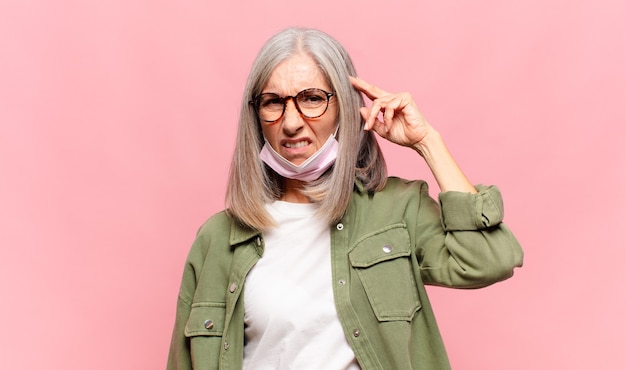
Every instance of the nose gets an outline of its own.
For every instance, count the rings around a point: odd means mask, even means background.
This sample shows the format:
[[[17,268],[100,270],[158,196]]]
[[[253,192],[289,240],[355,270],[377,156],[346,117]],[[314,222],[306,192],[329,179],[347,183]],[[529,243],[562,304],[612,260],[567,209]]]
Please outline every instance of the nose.
[[[300,131],[304,125],[304,120],[297,108],[293,99],[289,99],[286,103],[285,107],[285,111],[282,120],[282,128],[284,132],[288,135],[293,135]]]

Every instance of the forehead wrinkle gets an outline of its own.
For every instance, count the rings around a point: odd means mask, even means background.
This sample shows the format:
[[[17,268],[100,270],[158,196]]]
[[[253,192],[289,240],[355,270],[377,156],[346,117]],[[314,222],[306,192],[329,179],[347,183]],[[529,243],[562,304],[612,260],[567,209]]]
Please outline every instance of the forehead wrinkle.
[[[281,96],[291,96],[295,95],[301,91],[310,88],[319,88],[325,90],[329,89],[327,82],[321,70],[311,57],[304,55],[294,55],[278,65],[271,74],[266,85],[262,91],[264,93],[275,93]]]

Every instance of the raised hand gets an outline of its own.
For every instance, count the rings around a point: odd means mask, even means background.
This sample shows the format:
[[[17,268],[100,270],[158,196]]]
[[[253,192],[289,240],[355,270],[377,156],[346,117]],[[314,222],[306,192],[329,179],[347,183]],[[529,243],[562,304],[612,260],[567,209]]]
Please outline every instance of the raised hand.
[[[414,149],[422,156],[430,168],[442,191],[458,191],[474,193],[477,191],[461,170],[449,152],[440,134],[432,128],[419,111],[415,102],[409,93],[389,93],[357,77],[351,77],[351,81],[354,88],[366,95],[372,102],[371,108],[361,107],[360,112],[365,122],[364,130],[373,130],[380,136],[394,143]],[[382,121],[377,117],[382,112]]]
[[[360,112],[365,122],[364,130],[373,130],[380,136],[390,141],[403,146],[411,147],[418,149],[416,146],[430,133],[434,131],[418,109],[412,97],[409,93],[389,93],[357,77],[351,77],[351,81],[354,88],[361,92],[372,101],[371,108],[362,107]],[[382,113],[382,120],[378,118],[379,113]]]

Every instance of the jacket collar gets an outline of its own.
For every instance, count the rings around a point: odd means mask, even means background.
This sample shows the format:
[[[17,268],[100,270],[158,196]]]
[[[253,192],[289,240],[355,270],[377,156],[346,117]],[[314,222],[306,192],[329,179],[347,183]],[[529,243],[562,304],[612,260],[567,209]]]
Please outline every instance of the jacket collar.
[[[261,231],[246,227],[235,221],[235,219],[231,218],[230,239],[229,241],[231,246],[236,246],[234,245],[240,244],[249,240],[253,238],[261,235]]]

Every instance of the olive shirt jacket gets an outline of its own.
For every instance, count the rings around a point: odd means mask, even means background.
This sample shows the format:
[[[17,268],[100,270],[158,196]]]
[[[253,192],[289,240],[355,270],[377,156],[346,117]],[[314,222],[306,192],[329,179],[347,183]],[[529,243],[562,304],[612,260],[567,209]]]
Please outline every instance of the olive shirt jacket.
[[[499,189],[477,185],[478,194],[446,192],[439,194],[439,203],[429,196],[427,184],[422,181],[408,181],[391,177],[383,191],[368,193],[357,180],[351,201],[344,217],[331,227],[331,263],[335,303],[344,333],[362,369],[450,369],[449,362],[424,285],[428,284],[460,288],[479,288],[513,276],[513,269],[522,265],[523,253],[517,240],[503,223],[503,204]],[[244,339],[244,285],[247,273],[263,255],[264,241],[262,232],[242,227],[229,217],[225,211],[210,218],[200,229],[186,261],[177,306],[177,311],[168,360],[167,369],[242,369]]]

